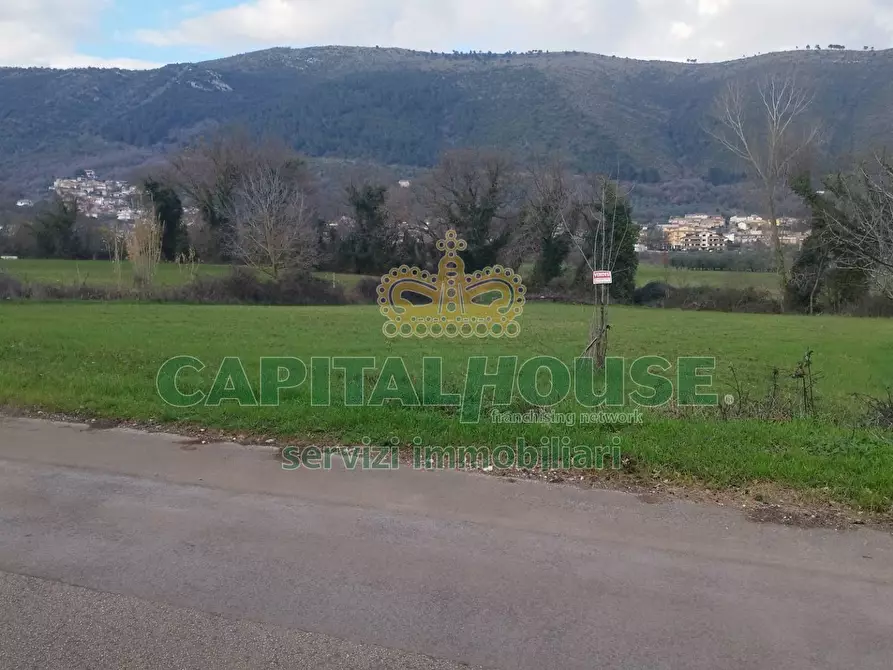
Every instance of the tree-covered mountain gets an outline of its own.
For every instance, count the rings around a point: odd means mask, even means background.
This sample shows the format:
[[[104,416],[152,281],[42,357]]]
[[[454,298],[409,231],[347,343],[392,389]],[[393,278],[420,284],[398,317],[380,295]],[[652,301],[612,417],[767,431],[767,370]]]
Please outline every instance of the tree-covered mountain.
[[[728,80],[757,80],[773,73],[795,73],[798,83],[815,91],[813,111],[824,122],[824,154],[833,157],[883,147],[893,136],[893,52],[817,51],[784,52],[718,64],[689,64],[623,59],[583,53],[440,54],[376,48],[324,47],[301,49],[277,48],[204,63],[171,65],[152,71],[85,69],[68,70],[0,68],[0,181],[35,188],[53,176],[84,166],[105,169],[137,165],[219,124],[241,123],[257,131],[286,137],[299,150],[313,156],[360,159],[377,163],[422,166],[432,165],[445,148],[473,145],[504,147],[520,158],[542,152],[559,152],[577,168],[603,171],[646,182],[695,176],[718,182],[741,171],[705,132],[713,101]]]

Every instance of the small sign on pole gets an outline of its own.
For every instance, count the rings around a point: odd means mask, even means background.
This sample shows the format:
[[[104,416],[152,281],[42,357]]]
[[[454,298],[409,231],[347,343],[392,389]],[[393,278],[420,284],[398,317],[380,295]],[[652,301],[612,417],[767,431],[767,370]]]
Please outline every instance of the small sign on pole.
[[[612,271],[593,271],[593,285],[607,285],[612,284]]]

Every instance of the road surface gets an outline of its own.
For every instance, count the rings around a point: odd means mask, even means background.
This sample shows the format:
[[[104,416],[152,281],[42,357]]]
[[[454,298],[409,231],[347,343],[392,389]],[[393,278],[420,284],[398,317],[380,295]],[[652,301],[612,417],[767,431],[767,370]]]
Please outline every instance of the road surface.
[[[668,668],[885,669],[893,666],[893,536],[882,532],[803,529],[750,523],[738,510],[679,502],[648,504],[626,493],[577,489],[453,472],[283,471],[272,449],[223,444],[197,445],[178,437],[0,417],[0,668],[169,668],[448,669],[473,667],[519,669]]]

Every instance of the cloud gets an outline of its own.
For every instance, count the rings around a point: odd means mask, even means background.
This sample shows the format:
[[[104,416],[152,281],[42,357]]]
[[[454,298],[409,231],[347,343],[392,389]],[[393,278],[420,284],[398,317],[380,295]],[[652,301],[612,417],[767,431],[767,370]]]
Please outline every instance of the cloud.
[[[159,65],[132,57],[152,44],[164,61],[182,60],[184,55],[217,56],[272,46],[304,46],[329,44],[398,46],[423,50],[576,50],[643,58],[722,60],[809,44],[841,43],[860,50],[864,44],[884,49],[893,43],[893,7],[889,0],[620,0],[234,0],[224,9],[206,10],[206,2],[156,0],[155,10],[146,10],[147,18],[165,27],[136,30],[114,23],[114,16],[138,18],[135,0],[117,0],[117,15],[115,0],[0,0],[0,65],[81,66],[144,68]],[[117,52],[111,59],[84,54],[84,44],[112,42]],[[100,18],[106,19],[108,33],[101,33]],[[113,39],[123,31],[125,39]]]
[[[671,23],[670,32],[673,37],[681,40],[685,40],[691,37],[694,32],[694,28],[685,22],[678,21]]]
[[[110,0],[0,0],[0,66],[99,67],[146,68],[158,65],[127,57],[107,59],[86,55],[78,52],[77,45],[82,39],[95,37],[101,12],[110,6]]]
[[[381,45],[449,51],[457,47],[500,51],[523,48],[561,49],[610,40],[611,24],[601,19],[611,15],[613,20],[640,19],[612,0],[379,0],[373,3],[365,0],[253,0],[225,9],[188,18],[169,30],[145,30],[137,32],[137,39],[156,46],[184,45],[215,48],[225,45],[241,49],[286,44],[341,44],[367,46]],[[635,3],[626,3],[626,7],[637,11]]]
[[[136,39],[159,47],[188,46],[227,52],[278,45],[302,46],[327,44],[399,46],[424,50],[478,49],[499,51],[536,49],[593,51],[634,57],[697,58],[704,60],[720,60],[809,44],[836,42],[859,48],[866,44],[885,49],[893,39],[893,11],[887,0],[784,0],[594,0],[338,0],[248,0],[227,8],[189,17],[165,30],[141,30]]]

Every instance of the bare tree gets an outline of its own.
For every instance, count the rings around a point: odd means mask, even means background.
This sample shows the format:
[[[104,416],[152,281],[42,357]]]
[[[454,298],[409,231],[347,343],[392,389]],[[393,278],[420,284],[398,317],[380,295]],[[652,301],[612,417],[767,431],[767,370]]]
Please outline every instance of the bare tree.
[[[227,248],[232,257],[276,279],[286,270],[311,270],[317,255],[316,236],[312,227],[311,209],[305,191],[279,166],[261,165],[244,175],[234,192],[226,213],[232,224],[227,239]]]
[[[618,191],[618,185],[606,177],[596,176],[591,179],[585,190],[576,197],[578,204],[579,227],[575,230],[566,216],[562,215],[565,227],[582,258],[582,262],[578,270],[578,280],[587,272],[608,271],[612,272],[612,284],[595,284],[593,277],[594,307],[589,334],[589,341],[581,356],[592,358],[598,368],[603,368],[607,357],[608,338],[610,327],[608,310],[613,292],[628,297],[634,288],[635,277],[638,261],[634,248],[638,229],[631,221],[631,211],[626,197]]]
[[[707,131],[734,155],[745,162],[762,184],[767,206],[776,265],[782,292],[786,291],[788,280],[788,270],[779,232],[778,215],[778,203],[794,163],[809,147],[818,141],[820,133],[818,124],[806,124],[804,118],[812,103],[814,96],[798,85],[793,75],[784,77],[772,76],[755,86],[756,96],[747,95],[739,83],[730,83],[715,105],[718,127]]]
[[[266,166],[272,166],[290,172],[294,179],[307,182],[300,157],[283,142],[271,139],[258,141],[242,129],[230,129],[220,131],[206,139],[202,139],[170,158],[169,179],[199,211],[203,224],[216,242],[218,255],[224,255],[226,240],[232,233],[230,216],[236,191],[241,185],[244,176]]]
[[[453,228],[467,241],[466,264],[471,269],[480,269],[496,262],[499,253],[506,246],[511,232],[506,223],[510,216],[514,198],[510,163],[504,154],[487,150],[463,149],[449,152],[444,155],[427,183],[426,201],[435,218],[433,222],[440,232]]]
[[[826,192],[834,198],[835,207],[827,218],[827,233],[838,246],[846,250],[843,267],[867,271],[872,278],[878,290],[893,299],[893,165],[883,157],[878,156],[871,162],[860,165],[850,175],[840,176],[828,183]]]

